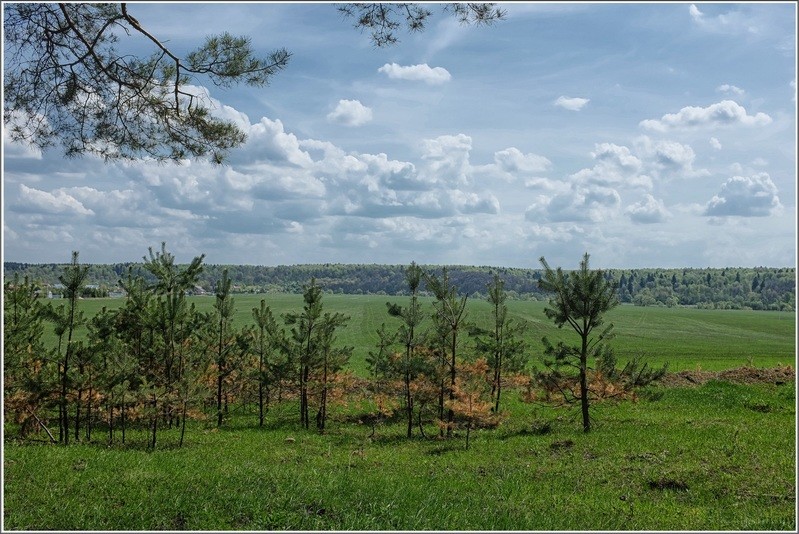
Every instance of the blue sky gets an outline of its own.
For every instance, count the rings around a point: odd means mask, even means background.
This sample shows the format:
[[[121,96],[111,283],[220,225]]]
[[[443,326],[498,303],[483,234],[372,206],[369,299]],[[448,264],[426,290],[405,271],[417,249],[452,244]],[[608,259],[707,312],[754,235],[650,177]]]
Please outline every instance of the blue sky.
[[[277,265],[303,263],[471,264],[538,268],[542,254],[550,264],[575,269],[583,253],[590,252],[592,266],[606,268],[667,267],[792,266],[796,261],[796,4],[792,3],[678,3],[507,3],[507,19],[492,27],[464,27],[434,4],[426,32],[401,35],[397,46],[377,49],[329,4],[217,3],[131,4],[131,14],[178,53],[188,51],[206,35],[226,31],[250,36],[255,49],[265,54],[282,46],[293,52],[288,67],[265,88],[207,89],[218,113],[236,119],[248,134],[248,142],[233,152],[226,166],[197,161],[167,166],[144,162],[106,164],[90,156],[66,161],[57,150],[41,153],[3,141],[3,260],[66,263],[75,249],[86,263],[137,261],[163,241],[183,263],[204,252],[208,263]]]

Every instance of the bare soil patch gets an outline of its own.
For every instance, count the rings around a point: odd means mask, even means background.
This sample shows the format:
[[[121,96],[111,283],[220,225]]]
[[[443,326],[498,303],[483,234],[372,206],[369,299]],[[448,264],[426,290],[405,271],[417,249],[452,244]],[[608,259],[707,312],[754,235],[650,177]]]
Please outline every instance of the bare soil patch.
[[[792,366],[788,365],[771,368],[758,368],[747,366],[721,371],[686,370],[673,373],[668,373],[658,382],[662,385],[667,387],[688,386],[697,386],[712,380],[721,380],[736,383],[745,384],[768,383],[780,385],[790,382],[795,382],[796,374]]]

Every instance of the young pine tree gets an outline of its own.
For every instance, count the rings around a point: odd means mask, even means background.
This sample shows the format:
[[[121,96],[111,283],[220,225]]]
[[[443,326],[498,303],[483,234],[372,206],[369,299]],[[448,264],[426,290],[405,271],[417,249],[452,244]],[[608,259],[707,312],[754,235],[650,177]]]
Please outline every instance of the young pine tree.
[[[560,328],[568,324],[579,336],[579,345],[568,345],[561,341],[555,347],[544,336],[545,354],[553,359],[545,362],[553,372],[549,374],[549,379],[560,380],[559,368],[565,365],[577,368],[579,376],[579,394],[575,400],[580,401],[584,433],[591,430],[589,412],[588,365],[589,359],[600,358],[607,349],[606,342],[612,335],[613,324],[611,323],[596,335],[592,336],[604,323],[605,313],[617,306],[616,283],[606,278],[601,270],[590,271],[589,266],[589,255],[587,252],[580,263],[580,268],[567,274],[560,268],[553,270],[542,255],[540,261],[545,270],[543,277],[539,280],[539,288],[553,294],[544,313]]]
[[[66,322],[67,341],[61,369],[60,417],[59,434],[60,440],[67,446],[69,442],[69,421],[67,396],[69,384],[69,364],[74,352],[73,343],[73,334],[83,315],[77,309],[77,302],[86,277],[88,273],[88,266],[81,266],[78,261],[79,255],[78,251],[73,251],[71,264],[66,267],[63,274],[58,279],[64,286],[65,297],[68,301]]]
[[[451,284],[446,267],[440,279],[434,275],[430,274],[425,277],[427,288],[434,294],[436,301],[434,305],[435,310],[434,317],[438,330],[445,335],[447,347],[449,379],[448,397],[451,403],[456,395],[454,390],[457,376],[457,361],[458,337],[466,317],[466,310],[467,296],[458,297],[456,288]],[[454,412],[451,407],[447,412],[447,436],[451,437],[454,421]],[[442,402],[444,392],[442,387]]]
[[[493,403],[492,411],[499,413],[502,388],[503,370],[514,374],[522,371],[527,363],[529,355],[525,352],[526,346],[521,336],[524,325],[516,322],[508,316],[508,309],[506,304],[507,294],[504,289],[504,281],[495,273],[492,280],[488,285],[488,292],[487,299],[491,306],[492,320],[492,328],[488,330],[476,327],[472,328],[469,333],[476,337],[476,348],[478,352],[485,355],[490,363],[492,377],[491,396]]]

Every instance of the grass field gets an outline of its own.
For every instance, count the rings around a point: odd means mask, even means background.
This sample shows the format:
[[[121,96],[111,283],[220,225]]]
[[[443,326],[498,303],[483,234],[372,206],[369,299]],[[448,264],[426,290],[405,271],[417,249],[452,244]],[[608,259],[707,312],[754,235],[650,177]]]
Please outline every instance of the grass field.
[[[97,428],[92,441],[63,447],[5,439],[4,448],[4,530],[726,530],[796,530],[796,383],[737,384],[712,380],[698,387],[648,387],[636,401],[606,401],[592,406],[592,433],[583,434],[576,409],[522,403],[518,391],[504,397],[510,417],[496,429],[474,431],[468,451],[462,434],[450,440],[405,438],[402,422],[381,424],[371,438],[371,428],[357,423],[356,408],[335,408],[325,434],[299,429],[296,402],[285,403],[269,411],[266,428],[258,428],[253,406],[237,410],[225,429],[215,430],[212,421],[191,423],[184,446],[178,449],[179,430],[160,430],[158,450],[147,452],[145,433],[130,430],[126,445],[106,445],[107,434]],[[723,370],[749,364],[760,368],[795,363],[795,313],[621,307],[608,314],[618,333],[612,343],[621,360],[641,352],[654,364],[669,362],[671,370]],[[375,330],[384,322],[391,324],[384,302],[405,302],[402,297],[324,295],[325,311],[340,311],[353,317],[341,334],[341,342],[356,347],[350,367],[365,375],[364,357],[377,341]],[[544,302],[510,301],[512,315],[528,322],[527,334],[534,362],[540,360],[542,335],[565,340],[572,332],[554,328],[543,314]],[[237,324],[250,322],[250,311],[263,297],[277,314],[301,309],[301,295],[236,296]],[[469,308],[470,319],[487,323],[491,312],[486,302],[472,301]],[[123,302],[105,299],[80,301],[88,315]],[[200,307],[211,307],[214,297],[193,297]]]
[[[668,362],[670,370],[676,371],[689,369],[720,370],[749,364],[758,367],[772,367],[778,364],[792,365],[795,358],[796,312],[774,312],[677,308],[639,307],[624,304],[607,314],[607,320],[614,323],[616,336],[612,343],[620,362],[639,354],[654,366]],[[398,325],[397,319],[388,315],[385,303],[389,301],[405,305],[408,298],[374,295],[323,295],[324,311],[345,313],[352,318],[339,335],[340,343],[356,348],[349,366],[358,374],[366,376],[365,357],[378,341],[376,332],[382,323]],[[573,339],[574,333],[567,329],[558,330],[543,312],[546,303],[533,301],[509,301],[508,305],[511,316],[528,323],[526,336],[532,361],[540,361],[542,350],[541,337],[545,335],[553,339]],[[302,295],[286,294],[235,295],[236,324],[253,323],[251,311],[263,297],[278,317],[282,313],[302,310]],[[484,300],[471,300],[468,309],[468,320],[487,326],[491,324],[490,305]],[[88,317],[104,306],[113,309],[123,304],[124,299],[86,299],[79,302]],[[214,297],[189,297],[201,309],[211,309]],[[432,314],[432,299],[423,299]]]
[[[238,416],[231,427],[218,431],[197,424],[189,430],[187,444],[177,450],[177,430],[162,431],[162,450],[144,451],[145,436],[129,435],[128,446],[110,448],[101,443],[66,446],[5,444],[4,528],[39,530],[539,530],[795,530],[795,385],[739,385],[714,381],[697,388],[657,388],[637,402],[604,403],[594,407],[595,429],[583,435],[572,412],[510,402],[514,417],[497,429],[476,432],[467,451],[462,437],[446,441],[402,438],[402,424],[379,427],[373,440],[363,425],[333,421],[325,435],[296,428],[294,404],[269,413],[269,428],[258,429],[252,416]]]

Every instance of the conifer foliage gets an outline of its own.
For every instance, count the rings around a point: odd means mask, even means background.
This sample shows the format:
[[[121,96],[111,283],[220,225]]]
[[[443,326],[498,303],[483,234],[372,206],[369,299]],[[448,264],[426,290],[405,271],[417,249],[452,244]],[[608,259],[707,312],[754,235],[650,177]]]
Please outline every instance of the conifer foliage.
[[[137,427],[146,437],[148,450],[156,449],[162,430],[179,429],[178,447],[184,445],[188,420],[194,419],[216,429],[230,424],[232,408],[257,414],[258,426],[265,427],[271,404],[297,403],[300,427],[324,433],[341,403],[355,403],[370,410],[358,419],[371,424],[373,437],[379,423],[398,415],[407,438],[427,438],[437,431],[437,440],[465,435],[468,449],[475,429],[493,427],[504,418],[500,401],[507,385],[518,385],[532,353],[521,340],[526,324],[510,319],[504,281],[496,272],[485,289],[491,318],[483,324],[472,322],[467,312],[468,295],[461,292],[447,269],[425,270],[413,262],[405,270],[407,302],[386,304],[387,319],[377,331],[377,346],[366,359],[372,380],[354,377],[346,368],[354,349],[339,340],[351,316],[323,309],[324,289],[313,276],[303,288],[303,309],[276,317],[265,298],[251,311],[249,324],[237,322],[232,279],[225,268],[214,284],[213,303],[202,312],[186,296],[195,289],[204,267],[204,254],[181,266],[163,242],[159,251],[150,250],[141,267],[148,278],[129,269],[119,282],[127,294],[117,309],[103,308],[86,320],[78,302],[88,271],[75,252],[60,277],[66,297],[63,305],[41,304],[38,285],[17,275],[4,285],[4,340],[5,416],[24,436],[44,430],[53,442],[90,441],[107,434],[107,444],[126,443],[126,430]],[[534,373],[545,393],[560,392],[566,401],[581,403],[584,431],[590,431],[589,399],[630,395],[634,389],[661,377],[666,369],[652,369],[636,357],[619,370],[609,344],[613,325],[604,325],[604,314],[617,304],[614,281],[601,272],[589,270],[587,253],[576,272],[555,271],[541,258],[545,271],[539,286],[553,296],[544,313],[560,327],[567,325],[579,335],[578,345],[543,340],[546,371]],[[53,335],[51,348],[42,340],[49,322]]]

